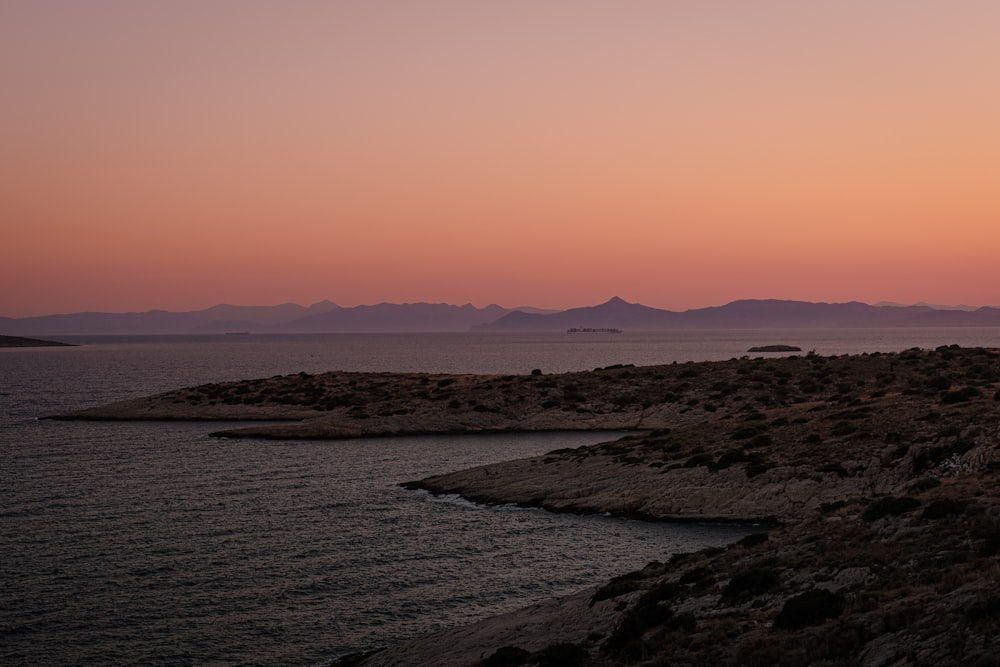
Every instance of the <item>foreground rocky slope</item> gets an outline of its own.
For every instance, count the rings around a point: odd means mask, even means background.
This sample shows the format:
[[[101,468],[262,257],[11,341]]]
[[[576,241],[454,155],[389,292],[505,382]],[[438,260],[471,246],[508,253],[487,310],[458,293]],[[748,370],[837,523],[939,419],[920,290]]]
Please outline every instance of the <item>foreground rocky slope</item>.
[[[1000,476],[993,471],[974,474],[949,472],[945,477],[923,476],[892,495],[836,502],[801,523],[750,536],[730,547],[679,555],[624,575],[585,593],[390,648],[368,658],[364,665],[492,665],[515,664],[568,665],[867,665],[995,665],[1000,621],[1000,593],[995,582],[1000,569]],[[520,655],[522,661],[502,659]]]
[[[590,592],[586,607],[578,596],[393,647],[368,658],[365,665],[501,665],[505,664],[622,665],[996,665],[1000,622],[1000,352],[947,348],[866,358],[811,359],[817,374],[846,378],[828,398],[787,404],[757,387],[757,401],[727,414],[613,442],[429,478],[408,486],[464,495],[486,502],[514,502],[580,512],[596,511],[661,518],[781,518],[786,525],[731,546],[672,558],[618,578]],[[865,378],[853,364],[874,362],[889,372]],[[774,367],[774,362],[748,361],[744,368]],[[557,608],[559,624],[545,623]]]
[[[455,376],[340,373],[210,385],[80,413],[77,418],[161,418],[304,419],[278,426],[297,437],[419,432],[567,428],[634,428],[637,434],[612,442],[410,482],[411,487],[464,495],[483,502],[523,504],[577,512],[602,512],[658,519],[779,519],[783,526],[728,547],[668,558],[589,591],[389,648],[361,660],[365,665],[706,665],[998,665],[1000,593],[1000,350],[951,348],[829,358],[812,355],[638,368],[620,367],[554,376]],[[273,426],[264,426],[253,435],[278,436]]]

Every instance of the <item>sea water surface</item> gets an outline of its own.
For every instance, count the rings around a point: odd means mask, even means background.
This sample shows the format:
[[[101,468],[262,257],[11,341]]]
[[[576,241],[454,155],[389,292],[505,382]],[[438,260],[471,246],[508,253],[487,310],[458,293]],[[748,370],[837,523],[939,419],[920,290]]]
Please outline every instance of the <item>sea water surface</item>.
[[[432,474],[606,440],[615,434],[543,434],[283,442],[209,439],[212,423],[60,422],[38,417],[205,382],[333,370],[516,373],[582,370],[619,363],[640,365],[741,357],[752,344],[787,343],[826,355],[950,344],[1000,346],[1000,329],[880,330],[692,332],[618,335],[502,334],[126,337],[79,337],[80,347],[0,350],[0,626],[1,664],[322,665],[340,656],[517,608],[551,596],[573,592],[678,552],[731,542],[753,529],[743,526],[650,524],[595,516],[585,517],[511,508],[489,508],[401,489],[398,483]]]

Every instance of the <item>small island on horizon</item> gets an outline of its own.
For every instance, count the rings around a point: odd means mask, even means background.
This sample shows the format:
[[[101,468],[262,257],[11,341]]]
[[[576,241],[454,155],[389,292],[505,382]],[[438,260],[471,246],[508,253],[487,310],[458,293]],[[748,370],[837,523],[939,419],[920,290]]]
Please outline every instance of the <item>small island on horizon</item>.
[[[621,329],[606,327],[575,327],[567,329],[567,333],[608,333],[615,334],[622,333]]]
[[[748,349],[748,352],[753,353],[765,353],[788,352],[798,352],[802,351],[802,347],[780,344],[776,344],[774,345],[756,346]]]

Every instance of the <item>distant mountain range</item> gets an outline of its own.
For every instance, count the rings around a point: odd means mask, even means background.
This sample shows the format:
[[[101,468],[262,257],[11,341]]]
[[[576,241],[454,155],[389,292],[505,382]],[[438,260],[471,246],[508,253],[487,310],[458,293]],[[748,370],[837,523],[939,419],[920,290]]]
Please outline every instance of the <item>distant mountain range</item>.
[[[573,328],[625,330],[815,328],[943,327],[1000,326],[1000,308],[959,309],[927,306],[871,305],[858,302],[825,303],[779,300],[740,300],[721,306],[679,311],[660,310],[615,297],[600,305],[556,311],[525,307],[513,309],[492,305],[480,308],[467,304],[462,306],[429,303],[383,304],[342,307],[327,300],[308,307],[295,304],[268,306],[219,305],[201,311],[179,312],[156,310],[139,313],[81,313],[22,318],[0,318],[0,335],[25,336],[268,333],[458,332],[463,331],[564,331]]]
[[[1000,309],[987,307],[971,310],[938,309],[928,306],[874,306],[858,302],[838,303],[819,303],[783,300],[740,300],[721,306],[689,310],[681,312],[656,309],[615,298],[597,306],[572,309],[550,314],[534,314],[514,311],[493,322],[475,327],[480,330],[499,331],[530,331],[563,330],[571,328],[615,328],[627,330],[700,329],[835,328],[921,327],[947,326],[1000,326]]]
[[[273,306],[246,306],[218,305],[201,311],[173,312],[160,310],[124,313],[104,313],[90,312],[23,318],[0,318],[0,333],[11,335],[131,335],[166,334],[393,332],[469,331],[473,326],[493,321],[513,311],[495,305],[479,308],[469,305],[460,306],[427,303],[367,305],[345,308],[327,300],[308,307],[289,303]],[[534,313],[551,312],[531,309]]]

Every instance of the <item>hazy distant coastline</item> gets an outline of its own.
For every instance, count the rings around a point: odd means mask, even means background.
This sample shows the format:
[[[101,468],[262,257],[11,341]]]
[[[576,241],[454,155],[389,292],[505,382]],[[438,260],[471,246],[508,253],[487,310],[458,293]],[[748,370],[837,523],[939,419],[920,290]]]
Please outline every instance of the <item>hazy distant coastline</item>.
[[[491,332],[563,332],[573,328],[620,329],[626,332],[687,329],[856,328],[935,327],[1000,327],[1000,307],[983,307],[973,309],[929,306],[871,305],[858,302],[824,303],[783,300],[738,300],[725,305],[679,311],[661,310],[615,297],[599,305],[555,311],[527,307],[507,308],[493,304],[484,307],[431,303],[382,304],[342,307],[328,300],[307,307],[289,303],[272,306],[245,306],[219,305],[199,311],[175,312],[160,310],[124,313],[104,313],[90,312],[21,318],[0,318],[0,332],[10,336],[109,335],[218,334],[237,331],[251,333],[401,333],[486,331]]]

